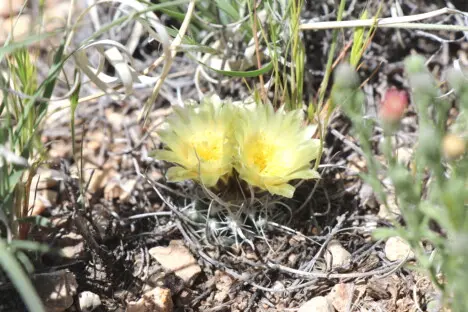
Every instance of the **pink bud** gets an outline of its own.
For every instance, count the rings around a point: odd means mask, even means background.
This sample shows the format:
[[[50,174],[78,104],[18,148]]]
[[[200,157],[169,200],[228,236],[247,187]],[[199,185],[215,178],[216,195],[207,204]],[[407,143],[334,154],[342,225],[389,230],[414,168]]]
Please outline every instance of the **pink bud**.
[[[381,104],[380,113],[380,117],[383,122],[391,124],[394,124],[400,121],[403,116],[406,109],[408,105],[408,96],[406,91],[401,91],[393,87],[387,90]]]

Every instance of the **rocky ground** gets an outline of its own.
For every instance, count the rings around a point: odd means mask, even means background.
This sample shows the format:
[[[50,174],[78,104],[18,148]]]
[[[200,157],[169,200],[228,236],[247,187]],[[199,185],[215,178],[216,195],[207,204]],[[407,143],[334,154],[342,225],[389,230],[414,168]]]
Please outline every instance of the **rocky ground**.
[[[295,210],[278,207],[265,232],[241,244],[203,240],[199,234],[205,230],[190,223],[182,212],[190,208],[199,190],[191,183],[170,184],[164,178],[166,165],[147,156],[150,151],[161,146],[154,131],[163,123],[179,93],[183,99],[195,98],[196,87],[194,82],[197,64],[180,54],[176,60],[164,89],[149,117],[150,121],[145,127],[137,122],[141,109],[151,90],[147,87],[124,101],[115,101],[107,97],[91,100],[79,106],[76,117],[76,146],[81,150],[80,157],[73,156],[69,123],[70,112],[64,101],[52,102],[42,133],[42,141],[48,150],[48,159],[33,179],[34,190],[31,194],[32,213],[48,217],[52,223],[49,227],[32,226],[29,237],[62,251],[65,258],[52,253],[31,256],[37,270],[32,279],[50,311],[337,311],[426,311],[429,303],[437,298],[427,277],[409,268],[415,262],[407,244],[397,237],[382,241],[374,241],[370,235],[376,227],[390,225],[391,215],[381,209],[370,187],[359,179],[358,173],[366,169],[366,163],[349,131],[350,123],[338,110],[332,117],[326,138],[326,148],[320,171],[323,178],[318,182],[303,183],[298,189],[297,196],[287,204]],[[429,66],[437,76],[456,59],[468,64],[466,34],[385,29],[377,31],[373,41],[364,57],[363,78],[371,77],[365,87],[368,116],[375,116],[383,91],[392,86],[404,89],[408,86],[403,73],[403,58],[412,53],[421,53],[430,59]],[[331,35],[330,31],[306,32],[304,36],[307,56],[306,97],[315,98],[322,77]],[[397,136],[399,161],[409,164],[417,126],[415,114],[411,104]],[[400,2],[404,15],[422,13],[449,5],[468,11],[465,1],[404,0]],[[0,311],[20,311],[24,309],[12,285],[0,274]],[[159,55],[158,47],[140,38],[141,44],[135,48],[134,56],[142,65],[151,63]],[[306,1],[304,20],[324,15],[324,10],[332,11],[333,1]],[[219,90],[221,96],[240,100],[243,93],[240,80],[233,79]],[[353,1],[347,12],[347,19],[357,18],[366,5],[373,11],[380,1]],[[81,190],[78,178],[78,162],[83,164],[86,189]],[[459,23],[454,17],[441,16],[431,21]],[[113,39],[124,43],[128,28],[114,35]],[[55,10],[70,3],[51,1],[49,7]],[[391,4],[384,4],[381,16],[391,16]],[[374,140],[377,154],[381,134],[377,128]],[[352,37],[345,31],[340,38],[342,46]],[[92,32],[92,25],[83,25],[83,35]],[[10,14],[0,10],[4,23]],[[45,61],[46,47],[42,46]],[[393,213],[399,214],[396,204]]]

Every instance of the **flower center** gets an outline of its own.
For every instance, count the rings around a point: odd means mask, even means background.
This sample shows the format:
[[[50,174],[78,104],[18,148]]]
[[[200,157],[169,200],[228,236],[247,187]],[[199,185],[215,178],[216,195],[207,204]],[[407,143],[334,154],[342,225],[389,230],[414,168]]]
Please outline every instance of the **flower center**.
[[[253,164],[262,173],[269,165],[276,151],[276,146],[272,144],[266,139],[264,135],[260,133],[254,136],[250,141],[248,145],[251,152],[248,158],[249,162]]]
[[[213,132],[209,131],[201,134],[194,135],[192,142],[192,146],[195,150],[196,154],[201,161],[215,161],[221,159],[223,152],[223,148],[224,142],[223,135],[213,133]]]

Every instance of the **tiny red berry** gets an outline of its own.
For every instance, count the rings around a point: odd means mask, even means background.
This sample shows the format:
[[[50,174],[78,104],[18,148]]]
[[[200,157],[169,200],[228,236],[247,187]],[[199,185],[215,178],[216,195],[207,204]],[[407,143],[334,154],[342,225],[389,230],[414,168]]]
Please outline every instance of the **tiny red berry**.
[[[395,124],[401,120],[408,105],[408,96],[406,91],[402,91],[395,88],[389,88],[386,92],[382,101],[380,111],[380,117],[383,122],[391,124]]]

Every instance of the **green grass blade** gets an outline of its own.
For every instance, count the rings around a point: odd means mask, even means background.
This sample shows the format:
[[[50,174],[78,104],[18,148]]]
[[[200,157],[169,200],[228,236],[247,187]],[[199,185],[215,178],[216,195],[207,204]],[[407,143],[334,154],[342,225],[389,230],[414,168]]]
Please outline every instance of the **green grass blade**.
[[[218,7],[223,11],[226,13],[235,21],[239,20],[241,18],[238,11],[231,5],[230,1],[222,0],[217,0],[216,2]]]
[[[22,298],[29,311],[40,312],[46,312],[46,311],[38,295],[29,278],[23,270],[18,262],[8,249],[8,247],[4,240],[0,239],[0,264],[12,282]]]
[[[250,78],[259,76],[269,72],[272,70],[273,66],[272,62],[270,62],[265,65],[261,68],[256,70],[248,71],[233,71],[221,70],[213,68],[207,65],[200,62],[200,64],[201,64],[214,71],[218,73],[226,76],[235,77]]]
[[[22,250],[33,251],[43,253],[47,253],[55,251],[55,252],[59,252],[61,250],[59,249],[54,249],[44,244],[32,241],[18,240],[12,240],[9,245],[10,245],[10,248],[18,249]]]
[[[41,97],[44,99],[49,99],[52,95],[56,80],[59,74],[64,62],[63,58],[64,52],[65,41],[63,40],[59,48],[54,56],[53,66],[51,68],[44,82],[39,86],[34,95],[32,99],[24,106],[21,118],[19,120],[16,129],[14,137],[13,144],[15,144],[20,136],[20,132],[26,122],[31,110],[35,108],[37,112],[36,119],[36,129],[39,124],[45,115],[47,110],[48,101],[37,101],[33,99]]]
[[[56,32],[48,32],[50,33],[45,33],[38,35],[32,35],[23,40],[15,42],[8,43],[8,44],[0,48],[0,60],[2,60],[3,59],[5,55],[12,53],[16,50],[22,48],[26,48],[32,45],[33,44],[43,40],[52,36],[56,34]]]
[[[363,48],[364,44],[364,33],[365,29],[363,27],[359,27],[354,30],[352,49],[351,47],[350,59],[350,63],[353,67],[357,67],[361,57],[361,52]],[[360,18],[362,20],[367,19],[368,17],[367,10],[365,10],[362,14]]]
[[[75,133],[75,113],[78,106],[79,100],[79,93],[81,88],[81,84],[79,84],[75,91],[71,96],[70,99],[71,110],[70,123],[71,129],[72,143],[72,147],[73,155],[76,148],[75,140],[76,142]],[[80,79],[77,71],[75,74],[75,79]]]

